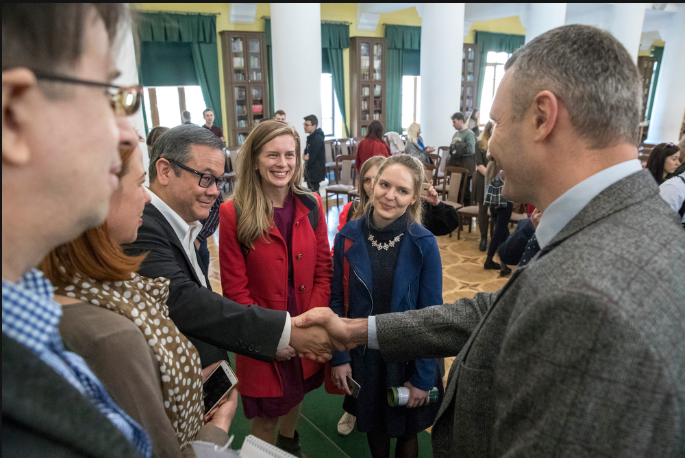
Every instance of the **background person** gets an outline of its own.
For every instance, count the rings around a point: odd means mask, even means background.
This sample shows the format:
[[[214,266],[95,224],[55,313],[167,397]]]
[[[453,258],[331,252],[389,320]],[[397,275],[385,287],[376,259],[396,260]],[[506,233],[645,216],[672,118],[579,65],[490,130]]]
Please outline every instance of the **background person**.
[[[277,110],[274,114],[274,120],[277,121],[282,122],[286,122],[286,113],[282,110]]]
[[[472,204],[471,197],[471,186],[472,178],[476,170],[476,161],[475,157],[476,147],[476,136],[472,130],[468,128],[465,117],[462,113],[456,112],[451,117],[453,126],[456,130],[451,142],[451,146],[459,141],[464,142],[466,146],[458,151],[458,154],[451,156],[448,165],[466,168],[469,172],[469,174],[464,194],[464,206],[468,206]]]
[[[215,117],[213,110],[210,108],[206,108],[203,112],[203,116],[205,120],[205,124],[202,127],[209,130],[222,140],[222,142],[226,142],[222,129],[218,126],[214,126],[213,124]]]
[[[510,234],[508,227],[513,210],[513,202],[506,200],[506,206],[489,206],[494,232],[490,241],[488,248],[486,260],[484,264],[484,269],[489,270],[500,270],[500,278],[511,273],[511,269],[504,262],[498,263],[494,262],[493,259],[500,245],[506,241]],[[490,161],[487,167],[486,180],[490,186],[497,186],[497,182],[502,182],[502,170],[495,161]]]
[[[673,210],[677,212],[681,220],[681,223],[685,229],[685,172],[682,173],[666,181],[660,185],[660,194],[661,196]]]
[[[419,160],[406,155],[400,155],[387,159],[381,164],[373,189],[373,202],[361,218],[345,225],[335,239],[333,277],[330,308],[339,316],[354,318],[385,315],[408,310],[417,310],[442,302],[442,280],[440,255],[435,237],[421,225],[421,189],[424,178],[423,167]],[[350,393],[345,376],[350,376],[362,386],[357,399],[346,395],[343,406],[346,412],[357,417],[357,430],[366,433],[372,457],[389,457],[391,438],[397,438],[396,456],[407,457],[418,456],[418,444],[417,433],[431,425],[437,412],[437,404],[428,404],[428,393],[434,386],[443,391],[437,360],[420,358],[407,363],[387,363],[378,350],[359,348],[351,351],[334,352],[332,362],[332,378],[336,385]],[[387,388],[405,386],[411,391],[406,407],[389,407],[387,399]],[[355,272],[349,276],[348,292],[343,291],[344,256],[349,263],[349,269]],[[351,245],[345,250],[346,240],[351,240]],[[345,311],[345,302],[349,302],[349,309]]]
[[[159,137],[169,130],[169,128],[162,126],[158,126],[150,130],[146,139],[146,144],[148,148],[148,155],[150,158],[152,151],[152,147]]]
[[[221,277],[224,296],[241,304],[256,304],[267,309],[287,311],[292,318],[315,307],[327,307],[330,297],[331,260],[329,252],[325,214],[320,198],[301,189],[303,163],[298,134],[290,125],[267,120],[254,129],[243,144],[235,191],[231,200],[221,208],[220,251]],[[278,351],[274,362],[260,362],[241,355],[236,355],[236,368],[245,416],[251,420],[251,434],[270,443],[274,442],[277,424],[279,428],[276,445],[295,456],[302,456],[296,428],[304,395],[323,384],[323,365],[306,359],[301,360],[293,348],[289,346]],[[316,214],[317,222],[314,229],[310,218]]]
[[[467,121],[467,127],[472,130],[475,136],[478,137],[480,132],[479,125],[480,110],[476,107],[471,113]]]
[[[486,184],[485,177],[487,170],[488,158],[487,160],[488,143],[492,135],[493,125],[492,121],[488,121],[483,130],[476,144],[476,152],[475,157],[476,167],[473,179],[472,205],[478,205],[478,225],[481,238],[479,246],[479,250],[484,253],[487,249],[488,219],[488,208],[484,204],[485,190]]]
[[[522,267],[528,264],[540,249],[535,233],[539,223],[542,213],[536,208],[530,217],[519,222],[514,232],[509,236],[505,242],[500,245],[497,251],[502,263]]]
[[[407,130],[407,144],[406,142],[404,153],[409,155],[418,159],[425,164],[433,163],[427,155],[428,154],[434,152],[434,148],[424,146],[423,141],[420,135],[421,131],[420,125],[417,123],[412,123]]]
[[[356,159],[355,166],[359,175],[362,166],[365,161],[374,156],[390,157],[390,149],[383,139],[383,126],[380,121],[374,120],[368,125],[368,132],[365,138],[359,144],[357,148]]]
[[[308,135],[306,143],[304,158],[305,162],[304,171],[304,177],[309,189],[313,192],[319,192],[320,182],[325,179],[325,142],[324,144],[325,135],[322,129],[318,127],[318,118],[314,115],[310,115],[304,118],[304,130]]]
[[[191,114],[189,111],[185,110],[182,113],[182,123],[186,125],[194,125],[191,121]]]
[[[52,285],[35,267],[49,251],[104,221],[110,196],[119,186],[118,173],[121,166],[117,145],[136,144],[137,136],[125,116],[135,113],[141,97],[140,88],[112,88],[120,97],[115,97],[103,87],[111,85],[118,73],[112,58],[115,54],[114,39],[125,25],[128,13],[124,5],[89,3],[52,4],[2,3],[2,454],[8,456],[148,457],[151,453],[150,437],[111,398],[101,383],[77,354],[65,350],[57,328],[62,314],[59,304],[53,300]],[[39,199],[27,199],[38,181],[50,191]]]
[[[677,145],[670,143],[662,143],[655,146],[650,154],[645,168],[650,171],[650,172],[655,179],[658,185],[662,184],[668,176],[672,174],[677,170],[680,165],[679,153],[680,149]]]
[[[163,278],[149,279],[135,273],[145,255],[130,258],[123,253],[121,245],[135,240],[143,211],[150,198],[144,186],[146,172],[138,146],[120,149],[122,168],[120,175],[121,185],[112,195],[106,223],[88,230],[78,238],[53,250],[41,263],[40,268],[55,286],[55,300],[62,304],[63,317],[60,323],[60,332],[66,345],[82,357],[101,381],[117,404],[151,435],[154,456],[167,457],[196,456],[188,444],[192,440],[208,441],[223,446],[228,440],[227,434],[237,406],[237,393],[232,393],[225,404],[218,408],[203,427],[204,408],[202,384],[211,367],[203,374],[198,352],[169,318],[166,303],[169,281]]]

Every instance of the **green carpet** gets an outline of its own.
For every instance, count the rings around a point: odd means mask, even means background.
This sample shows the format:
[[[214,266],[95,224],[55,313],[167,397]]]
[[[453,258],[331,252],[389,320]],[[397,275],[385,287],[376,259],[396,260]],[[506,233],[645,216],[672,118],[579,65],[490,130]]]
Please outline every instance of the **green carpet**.
[[[342,405],[343,397],[327,394],[323,386],[318,389],[306,395],[302,405],[302,411],[298,429],[302,451],[309,458],[372,458],[367,443],[366,435],[355,430],[348,436],[342,436],[337,433],[337,424],[343,413]],[[235,435],[231,448],[236,449],[241,447],[245,437],[249,434],[249,421],[244,416],[242,404],[240,400],[230,431],[230,435]],[[430,434],[424,431],[418,434],[419,444],[419,458],[432,457],[432,451]],[[229,358],[233,368],[235,359],[233,354],[229,352]],[[394,457],[394,439],[390,455]]]

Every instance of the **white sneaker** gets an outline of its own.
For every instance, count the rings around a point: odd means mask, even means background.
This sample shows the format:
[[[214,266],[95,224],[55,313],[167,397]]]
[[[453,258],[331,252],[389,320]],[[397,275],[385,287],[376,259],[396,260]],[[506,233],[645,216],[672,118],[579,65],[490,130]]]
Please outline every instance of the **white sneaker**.
[[[349,435],[352,431],[354,427],[356,421],[356,417],[346,412],[344,414],[338,423],[337,428],[339,434],[344,436]]]

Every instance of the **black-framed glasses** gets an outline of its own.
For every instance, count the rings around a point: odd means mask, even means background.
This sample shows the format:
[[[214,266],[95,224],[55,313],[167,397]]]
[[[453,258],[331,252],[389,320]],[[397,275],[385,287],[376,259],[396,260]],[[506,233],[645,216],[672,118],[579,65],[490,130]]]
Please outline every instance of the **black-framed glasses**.
[[[221,190],[226,183],[227,183],[228,179],[224,177],[218,178],[210,174],[206,174],[193,169],[182,164],[174,160],[166,158],[158,158],[160,159],[164,159],[177,166],[187,171],[195,174],[200,177],[198,185],[203,188],[209,188],[212,184],[216,184],[217,189]]]
[[[69,77],[34,71],[35,76],[39,80],[59,82],[71,84],[77,84],[95,87],[105,88],[109,97],[112,108],[117,116],[130,116],[136,113],[139,107],[142,94],[142,87],[137,85],[125,87],[99,82],[85,80]]]

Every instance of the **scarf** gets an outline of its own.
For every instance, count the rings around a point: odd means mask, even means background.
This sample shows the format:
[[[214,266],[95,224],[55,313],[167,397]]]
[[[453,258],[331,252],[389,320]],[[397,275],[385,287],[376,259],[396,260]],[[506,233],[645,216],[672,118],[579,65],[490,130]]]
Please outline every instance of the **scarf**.
[[[55,294],[76,298],[93,305],[105,308],[126,317],[134,323],[144,335],[158,362],[162,382],[161,389],[166,413],[176,433],[181,449],[194,439],[203,422],[204,412],[201,365],[198,351],[178,329],[169,317],[166,303],[169,295],[169,280],[164,278],[150,279],[132,272],[130,280],[113,282],[85,279],[77,273],[70,282],[63,284],[55,284]]]

